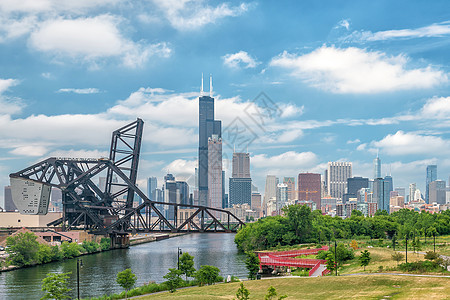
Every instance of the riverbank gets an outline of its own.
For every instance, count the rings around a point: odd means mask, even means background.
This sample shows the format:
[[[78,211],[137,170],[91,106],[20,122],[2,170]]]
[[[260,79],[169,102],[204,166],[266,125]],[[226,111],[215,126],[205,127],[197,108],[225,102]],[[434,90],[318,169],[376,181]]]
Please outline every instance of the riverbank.
[[[427,298],[436,299],[447,299],[450,294],[450,278],[434,277],[418,277],[395,275],[354,275],[356,276],[337,277],[333,276],[319,277],[314,278],[306,277],[276,278],[268,280],[261,280],[245,281],[244,286],[250,291],[250,299],[263,299],[267,293],[267,289],[271,286],[275,288],[279,296],[283,295],[287,295],[289,299],[345,299],[349,298],[354,299],[423,299]],[[229,283],[209,286],[197,287],[179,290],[174,293],[165,292],[137,297],[135,299],[165,299],[169,300],[174,299],[231,299],[235,296],[240,283]]]

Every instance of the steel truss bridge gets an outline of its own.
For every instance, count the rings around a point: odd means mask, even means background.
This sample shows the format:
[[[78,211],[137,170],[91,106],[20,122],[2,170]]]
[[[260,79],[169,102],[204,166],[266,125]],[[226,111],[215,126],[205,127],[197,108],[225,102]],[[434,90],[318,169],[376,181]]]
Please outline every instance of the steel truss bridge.
[[[151,201],[138,187],[136,183],[141,143],[144,123],[141,118],[113,132],[109,158],[91,159],[58,158],[52,157],[35,164],[16,173],[10,174],[10,178],[28,180],[61,189],[62,193],[63,217],[48,224],[48,226],[62,226],[64,230],[77,229],[82,228],[96,234],[118,236],[130,233],[169,232],[175,233],[182,232],[235,232],[245,224],[233,214],[226,210],[203,206]],[[174,220],[168,220],[160,210],[163,205],[174,210]],[[103,186],[97,186],[92,180],[106,174],[106,181]],[[133,200],[136,193],[144,201],[138,206],[133,208]],[[178,220],[178,211],[183,212],[189,211],[183,219]],[[221,215],[222,219],[217,218]]]

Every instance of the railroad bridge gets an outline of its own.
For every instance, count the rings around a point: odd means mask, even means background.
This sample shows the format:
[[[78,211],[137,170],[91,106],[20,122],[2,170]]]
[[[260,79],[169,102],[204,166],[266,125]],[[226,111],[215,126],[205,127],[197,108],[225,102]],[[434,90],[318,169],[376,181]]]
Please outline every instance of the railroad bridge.
[[[17,207],[22,214],[47,214],[50,197],[51,187],[59,188],[62,192],[63,214],[61,218],[48,224],[48,226],[62,226],[63,230],[78,229],[83,229],[95,234],[108,235],[115,238],[122,238],[130,233],[169,232],[175,233],[182,232],[235,232],[245,224],[233,214],[226,210],[204,206],[151,201],[138,187],[136,183],[144,121],[138,118],[137,120],[113,132],[110,150],[109,158],[88,159],[82,158],[60,158],[52,157],[37,163],[18,172],[10,174],[11,187],[13,199]],[[173,220],[167,219],[161,210],[162,205],[170,208],[175,212]],[[98,179],[101,175],[106,176],[106,183],[103,190],[94,183],[94,179]],[[178,210],[189,210],[188,217],[178,220]],[[136,194],[144,201],[138,206],[133,208],[133,200]]]

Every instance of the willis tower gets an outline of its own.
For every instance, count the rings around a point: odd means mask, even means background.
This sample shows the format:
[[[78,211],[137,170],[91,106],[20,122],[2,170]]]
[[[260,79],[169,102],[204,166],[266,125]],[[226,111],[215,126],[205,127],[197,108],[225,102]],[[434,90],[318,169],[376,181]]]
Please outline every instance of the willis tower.
[[[221,138],[221,120],[214,120],[214,99],[212,96],[212,76],[210,76],[210,87],[209,96],[205,96],[203,90],[203,74],[202,77],[201,91],[199,99],[199,162],[198,160],[199,168],[198,175],[199,201],[199,205],[203,206],[207,206],[209,193],[208,190],[208,139],[215,135]]]

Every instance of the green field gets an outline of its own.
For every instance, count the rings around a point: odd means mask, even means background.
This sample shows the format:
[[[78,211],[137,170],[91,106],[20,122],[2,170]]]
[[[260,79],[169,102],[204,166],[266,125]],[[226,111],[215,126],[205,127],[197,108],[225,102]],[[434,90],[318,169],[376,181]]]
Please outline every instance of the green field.
[[[364,275],[360,276],[350,276],[307,278],[285,278],[269,279],[254,281],[248,281],[244,282],[245,287],[250,291],[250,299],[264,299],[264,296],[271,285],[275,287],[279,295],[287,294],[289,296],[285,299],[449,299],[450,295],[450,278],[410,277],[404,276],[382,275]],[[140,299],[223,299],[231,299],[236,298],[236,292],[240,283],[230,283],[208,286],[191,288],[177,291],[172,294],[165,292],[160,294],[143,296]]]

